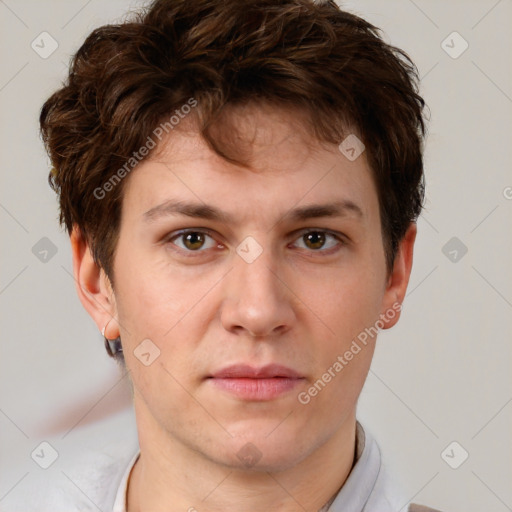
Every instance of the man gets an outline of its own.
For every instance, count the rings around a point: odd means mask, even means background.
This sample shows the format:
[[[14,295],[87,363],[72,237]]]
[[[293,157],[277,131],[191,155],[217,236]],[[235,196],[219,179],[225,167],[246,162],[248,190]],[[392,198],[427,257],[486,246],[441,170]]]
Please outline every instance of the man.
[[[95,469],[86,494],[99,509],[131,512],[146,511],[395,511],[407,505],[386,479],[376,443],[356,419],[356,404],[370,366],[378,331],[392,327],[398,320],[411,271],[417,219],[423,199],[423,100],[417,93],[415,68],[404,53],[382,42],[375,27],[331,3],[308,0],[158,0],[132,22],[95,29],[76,54],[67,83],[46,102],[41,113],[42,134],[54,167],[50,180],[60,197],[61,219],[71,236],[75,278],[80,299],[105,338],[107,351],[126,367],[131,378],[140,449],[122,468]],[[433,510],[411,505],[409,511]]]

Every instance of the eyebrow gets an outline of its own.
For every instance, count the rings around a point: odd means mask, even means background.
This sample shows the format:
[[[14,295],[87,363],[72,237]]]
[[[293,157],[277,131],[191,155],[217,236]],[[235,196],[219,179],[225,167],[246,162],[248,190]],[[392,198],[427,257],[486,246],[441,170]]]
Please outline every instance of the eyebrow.
[[[150,209],[143,214],[144,221],[149,223],[163,217],[178,215],[201,219],[216,221],[228,224],[236,223],[234,219],[230,214],[210,205],[198,203],[169,200]],[[363,218],[364,214],[362,208],[352,201],[346,199],[323,204],[312,204],[291,209],[281,217],[280,222],[285,221],[302,221],[314,218],[329,217],[343,217],[353,215],[359,218]]]

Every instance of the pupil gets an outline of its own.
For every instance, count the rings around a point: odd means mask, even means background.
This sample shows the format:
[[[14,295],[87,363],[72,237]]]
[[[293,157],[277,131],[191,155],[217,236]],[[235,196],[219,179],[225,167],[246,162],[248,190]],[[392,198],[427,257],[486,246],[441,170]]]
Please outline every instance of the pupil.
[[[306,241],[306,245],[308,245],[313,248],[317,249],[322,247],[324,245],[325,241],[325,234],[318,232],[312,232],[305,235]]]
[[[199,248],[203,245],[204,241],[203,235],[200,233],[189,233],[185,235],[185,245],[190,249],[195,249]]]

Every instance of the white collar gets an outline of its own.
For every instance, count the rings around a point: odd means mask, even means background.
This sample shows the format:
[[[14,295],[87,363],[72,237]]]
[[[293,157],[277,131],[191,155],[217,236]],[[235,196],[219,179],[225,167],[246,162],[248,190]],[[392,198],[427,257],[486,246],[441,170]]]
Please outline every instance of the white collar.
[[[116,495],[113,507],[112,512],[126,512],[127,491],[128,487],[128,481],[132,470],[136,462],[140,455],[140,451],[137,452],[130,461],[121,479]]]

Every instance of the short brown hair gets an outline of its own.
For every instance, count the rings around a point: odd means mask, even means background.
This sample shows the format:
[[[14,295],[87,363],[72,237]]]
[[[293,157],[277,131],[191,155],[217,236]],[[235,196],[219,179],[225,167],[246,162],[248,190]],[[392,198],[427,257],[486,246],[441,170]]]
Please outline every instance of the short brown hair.
[[[76,224],[89,242],[95,259],[113,282],[113,261],[119,230],[123,181],[100,200],[95,192],[114,176],[146,141],[158,124],[193,98],[197,103],[198,128],[212,149],[228,160],[244,165],[242,160],[228,151],[215,128],[226,117],[219,115],[225,107],[263,101],[305,113],[309,130],[317,140],[339,144],[351,128],[362,139],[378,191],[384,244],[388,269],[392,267],[398,244],[421,211],[424,193],[422,147],[425,128],[423,117],[424,100],[418,94],[418,75],[414,64],[404,52],[384,42],[377,28],[361,18],[341,10],[334,1],[294,0],[157,0],[127,23],[100,27],[91,33],[74,57],[66,83],[46,101],[40,115],[41,133],[54,168],[49,177],[50,184],[60,195],[60,220],[70,232]]]

